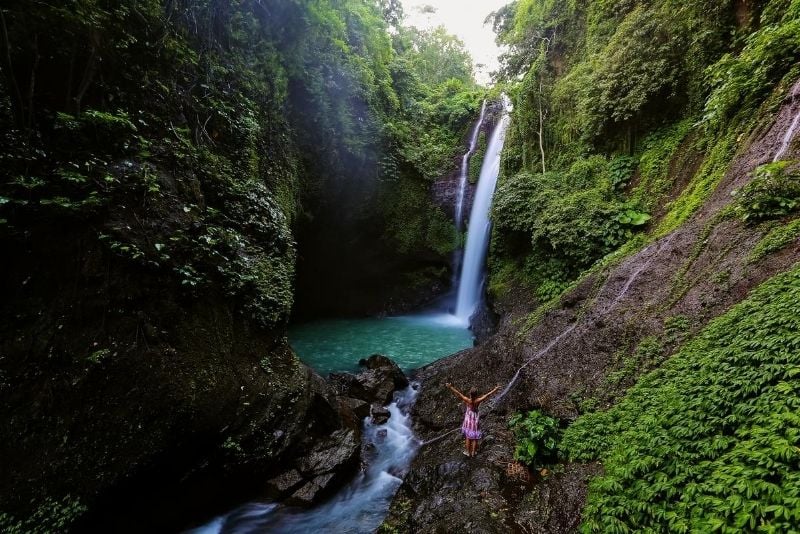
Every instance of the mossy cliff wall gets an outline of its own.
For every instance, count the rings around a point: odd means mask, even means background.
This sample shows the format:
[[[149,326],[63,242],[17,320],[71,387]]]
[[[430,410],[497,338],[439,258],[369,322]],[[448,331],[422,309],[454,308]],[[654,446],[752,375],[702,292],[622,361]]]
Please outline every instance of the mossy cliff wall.
[[[427,180],[448,160],[463,126],[480,101],[467,73],[435,90],[419,82],[408,47],[387,31],[393,17],[373,3],[250,1],[31,2],[14,0],[3,4],[0,73],[0,245],[3,257],[0,289],[0,430],[3,434],[0,529],[65,530],[72,524],[101,530],[178,528],[195,510],[207,514],[242,495],[257,493],[270,474],[346,423],[327,385],[294,356],[284,335],[296,295],[298,247],[303,268],[313,273],[298,283],[313,296],[313,281],[339,271],[352,276],[333,297],[369,277],[376,288],[389,267],[425,284],[440,279],[450,257],[438,245],[452,242],[452,227],[428,199]],[[338,240],[366,221],[369,227],[339,249],[388,253],[371,266],[343,261],[340,270],[318,246],[317,234]],[[423,155],[420,131],[437,142]],[[368,305],[378,310],[388,298],[383,292]],[[346,311],[370,311],[362,301]],[[421,266],[413,257],[426,250]]]

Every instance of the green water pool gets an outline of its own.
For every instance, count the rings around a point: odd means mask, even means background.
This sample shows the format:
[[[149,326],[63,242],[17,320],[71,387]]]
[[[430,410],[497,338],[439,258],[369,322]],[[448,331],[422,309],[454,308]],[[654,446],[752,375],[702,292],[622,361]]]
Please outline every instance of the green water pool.
[[[341,319],[317,321],[293,326],[289,330],[289,340],[299,357],[307,364],[323,375],[331,372],[354,371],[358,370],[358,361],[376,353],[383,354],[393,359],[404,370],[414,369],[473,345],[473,336],[463,323],[448,315],[420,315],[414,316],[360,319]]]

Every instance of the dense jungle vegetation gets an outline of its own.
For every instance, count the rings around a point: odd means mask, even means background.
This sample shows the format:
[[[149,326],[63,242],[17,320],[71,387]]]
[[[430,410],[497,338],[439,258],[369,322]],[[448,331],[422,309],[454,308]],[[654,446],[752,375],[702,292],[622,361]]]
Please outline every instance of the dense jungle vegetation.
[[[430,181],[451,170],[469,124],[477,115],[484,91],[474,83],[472,63],[461,42],[441,29],[423,30],[404,26],[401,5],[393,0],[89,0],[43,1],[11,0],[0,6],[0,242],[4,256],[0,372],[5,448],[20,461],[5,480],[0,505],[0,531],[61,531],[132,477],[172,454],[191,463],[193,453],[230,460],[231,465],[263,465],[278,448],[272,433],[215,453],[218,437],[228,432],[248,437],[261,431],[270,403],[284,403],[282,412],[298,420],[283,422],[282,432],[303,423],[305,404],[296,400],[320,388],[305,382],[297,359],[285,346],[285,327],[292,310],[310,315],[320,310],[359,312],[358,293],[381,303],[387,294],[450,279],[446,272],[456,237],[453,224],[430,199]],[[274,386],[242,405],[245,386],[266,379]],[[262,404],[250,421],[237,407]],[[225,410],[240,423],[227,420],[208,433]]]
[[[663,235],[685,221],[703,202],[718,183],[734,153],[736,141],[772,109],[800,73],[797,58],[800,51],[800,5],[797,1],[743,2],[658,2],[600,2],[519,0],[494,13],[492,20],[500,42],[508,46],[500,73],[514,99],[515,113],[504,155],[503,172],[493,210],[495,225],[491,289],[500,295],[513,278],[531,288],[543,303],[552,298],[601,258],[627,244],[634,248],[644,243],[643,231],[652,236]],[[680,153],[704,155],[701,166],[688,184],[669,182],[669,162]]]
[[[296,239],[300,240],[301,264],[330,263],[332,286],[338,272],[364,272],[365,248],[404,258],[429,257],[420,274],[416,260],[404,275],[436,277],[455,241],[453,225],[429,200],[428,183],[449,169],[465,129],[480,105],[480,92],[473,82],[471,60],[460,42],[440,29],[423,31],[402,26],[402,10],[398,2],[313,1],[135,1],[73,0],[69,2],[7,2],[2,9],[3,55],[0,107],[3,134],[0,230],[5,238],[22,240],[33,227],[44,231],[47,224],[86,224],[109,251],[145,268],[163,271],[188,292],[199,293],[208,284],[219,284],[240,301],[244,310],[268,327],[284,322],[292,305]],[[335,242],[335,251],[324,249],[325,240]]]
[[[171,446],[180,457],[186,436],[159,432],[148,411],[162,409],[160,395],[141,405],[142,390],[127,391],[128,370],[164,379],[163,390],[188,390],[168,429],[179,433],[222,406],[245,405],[245,366],[270,379],[270,396],[291,380],[298,389],[317,387],[299,363],[288,373],[279,362],[298,362],[284,338],[292,312],[300,317],[378,311],[387,300],[449,283],[449,261],[459,237],[447,215],[431,201],[430,184],[453,170],[487,90],[476,85],[470,56],[461,42],[440,27],[428,31],[406,26],[399,0],[6,0],[0,10],[0,243],[4,251],[4,302],[0,319],[0,397],[13,413],[0,421],[7,443],[23,461],[27,446],[53,461],[8,474],[0,501],[0,530],[11,532],[67,531],[141,460],[107,444]],[[677,229],[703,206],[750,135],[769,124],[786,92],[800,77],[800,0],[516,0],[489,17],[500,43],[506,46],[494,91],[506,90],[515,104],[492,213],[489,291],[496,301],[533,295],[534,310],[520,326],[534,324],[575,283]],[[685,316],[664,321],[673,355],[655,335],[643,338],[606,382],[619,386],[617,404],[604,412],[586,403],[576,421],[559,421],[544,409],[513,415],[508,426],[516,441],[515,459],[531,466],[561,462],[602,462],[605,472],[590,484],[583,522],[584,532],[795,531],[800,520],[799,270],[795,268],[772,278],[691,338]],[[753,264],[795,242],[800,234],[800,177],[796,160],[761,164],[720,217],[735,219],[765,235],[747,257]],[[180,324],[185,330],[226,320],[229,303],[240,320],[233,328],[175,334],[169,321],[188,305],[209,308],[208,316]],[[214,375],[227,365],[185,341],[195,335],[244,356],[245,365],[224,369],[239,379],[216,385]],[[224,441],[245,472],[247,453],[260,453],[268,429],[245,445]],[[229,426],[212,419],[202,431],[218,440]],[[242,428],[268,421],[242,409]],[[480,162],[488,140],[482,132],[474,162]],[[141,359],[141,367],[119,363],[125,357]],[[124,439],[104,431],[111,420]],[[196,391],[227,394],[210,401]],[[189,358],[174,357],[181,341]],[[218,389],[194,389],[204,379]],[[73,428],[72,415],[86,416]]]
[[[490,260],[492,293],[499,298],[519,284],[528,288],[542,307],[528,318],[533,321],[582,275],[619,259],[677,228],[702,206],[722,178],[743,139],[770,123],[777,106],[800,76],[800,3],[796,0],[695,2],[653,1],[601,2],[518,0],[491,17],[499,40],[508,46],[500,76],[514,100],[515,112],[504,154],[503,170],[492,214],[495,225]],[[516,458],[530,465],[552,464],[557,453],[565,461],[600,461],[606,472],[591,483],[582,526],[583,532],[795,532],[800,521],[800,422],[798,418],[798,273],[796,268],[761,285],[749,298],[710,324],[668,359],[661,347],[686,326],[666,323],[666,340],[646,337],[607,382],[629,380],[668,361],[639,381],[618,404],[605,412],[587,404],[583,415],[563,432],[553,418],[536,411],[515,415],[509,423],[517,438]],[[736,218],[765,234],[747,260],[753,263],[797,240],[800,177],[795,160],[761,164],[720,218]],[[674,169],[687,168],[686,177]]]

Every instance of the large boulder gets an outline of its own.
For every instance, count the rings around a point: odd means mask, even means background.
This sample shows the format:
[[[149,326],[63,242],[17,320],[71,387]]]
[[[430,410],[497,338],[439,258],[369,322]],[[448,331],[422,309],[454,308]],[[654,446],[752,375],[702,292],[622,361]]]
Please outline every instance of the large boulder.
[[[370,412],[371,418],[371,422],[376,425],[383,424],[387,422],[391,416],[390,411],[386,408],[380,405],[374,404],[371,408]]]
[[[329,494],[352,476],[360,465],[360,433],[352,429],[343,428],[332,433],[329,437],[316,441],[307,453],[295,461],[288,470],[267,481],[266,488],[271,498],[282,500],[286,504],[296,506],[307,506],[313,504]]]
[[[370,404],[376,403],[384,405],[391,403],[394,391],[407,387],[409,383],[405,375],[396,363],[386,356],[375,354],[366,359],[362,359],[359,363],[365,369],[357,374],[345,373],[335,373],[330,376],[331,384],[340,395],[358,399]]]
[[[362,420],[370,415],[370,405],[363,400],[350,397],[340,397],[340,402],[341,410],[344,411],[348,410],[356,420],[360,423]]]

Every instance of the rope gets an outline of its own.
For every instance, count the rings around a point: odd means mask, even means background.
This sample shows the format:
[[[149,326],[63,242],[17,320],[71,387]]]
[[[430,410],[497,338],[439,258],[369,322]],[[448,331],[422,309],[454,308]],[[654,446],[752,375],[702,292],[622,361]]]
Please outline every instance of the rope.
[[[580,324],[576,322],[569,326],[557,336],[545,347],[532,356],[520,366],[500,394],[487,402],[488,408],[484,415],[487,416],[494,411],[498,404],[516,383],[521,373],[528,365],[546,354],[575,329]],[[641,273],[648,267],[654,258],[663,247],[669,244],[675,235],[674,233],[667,237],[667,238],[657,249],[639,268],[634,271],[624,285],[619,293],[599,316],[602,317],[608,314],[621,300]],[[460,426],[442,434],[433,439],[422,442],[420,447],[436,442],[455,432],[460,431]],[[645,252],[651,247],[647,246],[642,252]]]

